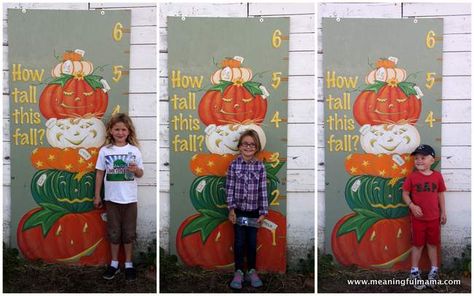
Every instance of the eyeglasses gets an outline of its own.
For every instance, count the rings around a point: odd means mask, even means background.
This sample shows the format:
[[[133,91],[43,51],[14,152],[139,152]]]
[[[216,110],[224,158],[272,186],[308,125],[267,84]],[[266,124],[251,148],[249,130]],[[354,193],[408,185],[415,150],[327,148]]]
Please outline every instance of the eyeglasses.
[[[248,147],[252,148],[256,148],[256,144],[254,143],[250,143],[245,142],[241,143],[241,146],[248,148]]]

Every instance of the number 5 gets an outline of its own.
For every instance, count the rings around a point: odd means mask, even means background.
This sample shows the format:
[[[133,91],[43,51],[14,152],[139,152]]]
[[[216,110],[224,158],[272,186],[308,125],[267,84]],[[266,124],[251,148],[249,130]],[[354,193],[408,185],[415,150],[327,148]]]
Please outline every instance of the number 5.
[[[273,72],[272,75],[272,79],[273,83],[271,84],[274,89],[278,88],[279,84],[280,86],[282,72]]]
[[[431,89],[433,86],[435,81],[435,77],[433,77],[437,74],[434,72],[427,72],[426,75],[426,79],[427,83],[425,84],[428,89]]]
[[[123,66],[119,65],[117,66],[113,66],[113,71],[114,77],[111,79],[115,82],[117,82],[121,79]]]

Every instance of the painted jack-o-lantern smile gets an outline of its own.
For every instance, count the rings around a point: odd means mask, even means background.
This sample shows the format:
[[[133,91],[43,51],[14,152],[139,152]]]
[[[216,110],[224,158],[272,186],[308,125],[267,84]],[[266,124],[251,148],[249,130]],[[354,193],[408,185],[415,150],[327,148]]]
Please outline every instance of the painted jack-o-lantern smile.
[[[422,101],[412,94],[407,96],[402,90],[402,89],[394,84],[388,83],[380,88],[378,91],[370,90],[363,91],[357,98],[354,104],[354,116],[356,120],[360,125],[369,124],[378,124],[389,123],[393,124],[400,123],[409,123],[414,124],[418,120],[421,110]]]
[[[99,87],[97,88],[92,88],[82,75],[75,75],[64,84],[63,88],[61,84],[48,84],[43,91],[40,97],[39,107],[41,112],[45,118],[56,118],[60,119],[72,117],[80,117],[88,115],[100,118],[103,116],[106,110],[108,102],[108,94]]]
[[[105,127],[101,120],[92,117],[90,118],[73,118],[61,119],[51,118],[46,122],[47,130],[47,140],[51,146],[59,148],[66,148],[68,147],[73,148],[84,147],[82,148],[99,147],[104,143],[106,134]]]
[[[360,128],[361,136],[361,140],[360,142],[362,147],[365,152],[375,154],[397,154],[410,153],[420,144],[420,136],[417,130],[414,126],[408,124],[396,125],[391,124],[371,125],[366,124]]]
[[[232,123],[244,123],[246,122],[261,123],[265,116],[267,108],[267,101],[260,95],[253,96],[241,83],[235,83],[228,86],[223,92],[216,90],[207,91],[200,101],[199,108],[199,115],[202,121],[206,125],[215,124],[220,125]]]

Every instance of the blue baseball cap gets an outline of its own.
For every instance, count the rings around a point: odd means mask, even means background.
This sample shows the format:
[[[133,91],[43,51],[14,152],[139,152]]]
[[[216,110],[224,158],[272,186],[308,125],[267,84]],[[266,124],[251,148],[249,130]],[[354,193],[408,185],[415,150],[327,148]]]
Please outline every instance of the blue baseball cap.
[[[413,155],[419,154],[426,155],[430,155],[434,158],[435,157],[435,153],[434,149],[430,146],[425,144],[423,144],[419,146],[410,154]]]

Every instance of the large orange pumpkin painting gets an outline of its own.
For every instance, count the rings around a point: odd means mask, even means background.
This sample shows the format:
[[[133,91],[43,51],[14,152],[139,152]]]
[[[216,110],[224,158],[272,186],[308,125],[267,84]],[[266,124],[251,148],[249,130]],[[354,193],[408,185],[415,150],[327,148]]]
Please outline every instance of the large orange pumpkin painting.
[[[40,259],[52,263],[82,264],[95,265],[107,264],[110,260],[109,242],[106,239],[106,223],[103,218],[104,210],[93,210],[88,212],[78,213],[68,213],[58,206],[50,205],[45,208],[37,208],[30,211],[23,216],[19,223],[17,231],[17,240],[18,246],[25,257],[30,260],[36,260]]]
[[[93,67],[91,63],[82,60],[82,56],[74,52],[66,52],[63,56],[63,62],[57,65],[53,70],[52,75],[56,78],[47,85],[41,94],[39,102],[39,107],[42,114],[46,119],[53,118],[61,119],[65,118],[91,116],[98,118],[102,117],[107,109],[108,101],[108,84],[99,76],[93,74]],[[78,63],[88,67],[82,67],[74,66]]]
[[[260,95],[257,94],[253,95],[244,85],[228,83],[228,86],[223,90],[209,90],[202,98],[199,105],[199,114],[202,121],[205,125],[215,124],[220,125],[232,123],[244,123],[251,122],[259,124],[262,122],[265,116],[267,108],[267,100]]]
[[[421,112],[422,99],[418,99],[415,94],[410,93],[407,96],[400,87],[390,84],[386,84],[378,89],[375,87],[364,91],[357,97],[353,107],[355,120],[361,125],[367,124],[398,123],[408,123],[412,124],[416,123]]]
[[[415,124],[417,121],[421,112],[422,103],[421,98],[423,95],[420,89],[413,82],[405,81],[407,79],[406,70],[396,67],[397,58],[392,57],[377,61],[376,68],[367,75],[365,80],[368,85],[359,95],[354,102],[353,111],[354,117],[361,126],[365,124],[376,125],[385,123],[394,124],[402,124],[404,123]]]
[[[411,235],[410,221],[408,216],[395,219],[379,219],[366,217],[366,219],[353,213],[345,216],[337,222],[333,229],[331,238],[332,250],[339,263],[346,266],[353,265],[369,269],[396,270],[408,270],[411,266],[410,256],[411,252],[411,243],[410,239]],[[419,266],[426,268],[430,266],[427,256],[423,256]],[[354,222],[358,222],[355,226]]]
[[[233,224],[224,216],[219,219],[212,218],[201,214],[195,214],[184,220],[178,230],[176,238],[176,246],[178,254],[183,262],[189,266],[197,266],[207,269],[213,269],[232,268],[234,265],[234,253],[233,249],[234,237]],[[281,213],[270,210],[262,227],[259,228],[257,235],[257,257],[256,266],[257,270],[262,270],[276,272],[280,272],[285,270],[286,259],[286,218]]]

